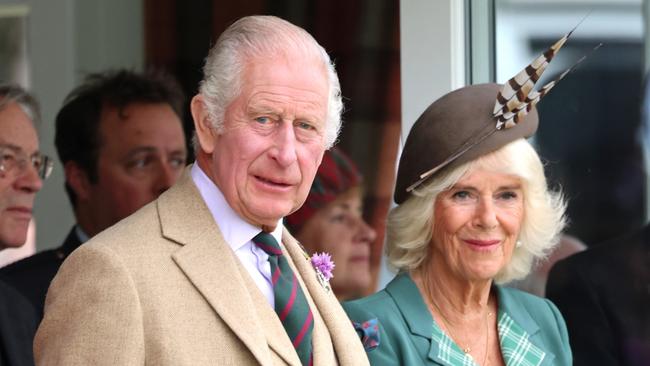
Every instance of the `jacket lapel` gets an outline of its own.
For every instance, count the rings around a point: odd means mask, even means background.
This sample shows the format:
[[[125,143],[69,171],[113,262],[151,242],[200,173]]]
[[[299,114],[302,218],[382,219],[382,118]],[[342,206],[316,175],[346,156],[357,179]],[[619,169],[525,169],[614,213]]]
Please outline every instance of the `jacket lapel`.
[[[179,183],[162,195],[157,202],[163,236],[184,246],[172,255],[175,262],[220,317],[249,349],[260,364],[267,365],[272,363],[264,334],[259,329],[259,320],[251,297],[248,291],[243,291],[246,285],[238,266],[237,259],[231,249],[224,241],[213,218],[191,179],[188,168]]]
[[[504,288],[500,286],[495,286],[498,295],[499,309],[500,312],[505,312],[512,320],[517,328],[529,335],[528,342],[545,353],[544,359],[540,365],[553,365],[554,363],[555,355],[541,345],[540,334],[540,327],[534,320],[534,316],[523,306],[512,298]]]
[[[327,352],[326,346],[332,343],[338,362],[343,365],[348,364],[359,365],[359,357],[353,352],[364,349],[349,319],[343,311],[338,301],[331,291],[327,292],[317,279],[315,271],[307,255],[298,242],[284,229],[283,234],[283,243],[295,268],[299,274],[306,288],[307,296],[311,298],[315,306],[313,310],[318,312],[326,327],[322,333],[315,332],[313,340],[315,360],[319,352]]]
[[[428,339],[429,349],[419,349],[418,352],[426,355],[428,359],[436,364],[443,365],[446,363],[439,357],[439,348],[437,342],[432,342],[433,326],[433,319],[417,287],[408,273],[400,273],[387,285],[386,290],[392,297],[400,311],[412,335]]]

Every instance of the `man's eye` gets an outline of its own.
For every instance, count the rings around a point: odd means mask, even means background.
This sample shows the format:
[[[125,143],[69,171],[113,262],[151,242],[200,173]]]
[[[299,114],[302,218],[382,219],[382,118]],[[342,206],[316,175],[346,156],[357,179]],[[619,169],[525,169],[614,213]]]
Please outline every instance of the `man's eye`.
[[[299,122],[297,122],[297,127],[302,129],[309,130],[313,130],[316,128],[311,124],[307,122],[301,121]]]
[[[151,160],[151,159],[147,157],[143,157],[143,158],[134,159],[130,161],[126,164],[129,169],[142,169],[148,166]]]
[[[174,168],[179,168],[184,166],[185,164],[185,157],[174,157],[169,160],[169,164]]]
[[[9,154],[2,154],[4,155],[0,155],[0,160],[3,162],[10,163],[14,161],[15,159],[15,157],[13,155]]]
[[[510,191],[504,191],[506,192],[502,192],[499,196],[499,198],[505,200],[509,200],[516,199],[518,196],[516,192]]]
[[[258,123],[263,124],[267,124],[271,122],[271,119],[268,117],[258,117],[255,119]]]

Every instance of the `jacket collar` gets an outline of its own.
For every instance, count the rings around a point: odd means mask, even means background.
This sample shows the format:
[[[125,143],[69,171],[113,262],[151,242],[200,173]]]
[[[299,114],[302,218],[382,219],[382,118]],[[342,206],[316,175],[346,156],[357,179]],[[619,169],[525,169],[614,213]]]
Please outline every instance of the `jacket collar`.
[[[187,169],[177,184],[161,195],[156,202],[163,236],[182,246],[171,256],[177,265],[220,317],[246,346],[256,358],[259,364],[271,364],[270,347],[290,365],[298,365],[299,361],[292,347],[286,347],[286,342],[290,342],[287,337],[266,337],[267,332],[259,326],[275,326],[260,320],[254,299],[248,291],[241,291],[247,286],[244,271],[230,247],[225,241],[206,205],[193,182]]]
[[[439,348],[437,342],[432,342],[433,326],[433,318],[418,289],[408,273],[399,273],[386,287],[386,292],[392,297],[396,304],[411,333],[427,339],[430,345],[427,355],[429,359],[439,364],[445,364],[438,356]],[[500,286],[493,286],[497,294],[499,311],[508,314],[517,325],[530,336],[529,340],[534,345],[539,346],[538,334],[540,329],[530,312],[518,301],[514,297],[512,292]],[[552,353],[546,351],[546,356],[542,365],[550,365],[555,357]]]

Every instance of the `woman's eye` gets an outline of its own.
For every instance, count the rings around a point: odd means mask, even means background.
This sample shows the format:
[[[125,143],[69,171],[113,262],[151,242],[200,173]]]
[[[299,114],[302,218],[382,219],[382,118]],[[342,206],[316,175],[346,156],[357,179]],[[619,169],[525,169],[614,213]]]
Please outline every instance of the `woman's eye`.
[[[336,223],[344,222],[345,220],[345,215],[343,214],[336,214],[332,216],[331,215],[330,220],[331,222]]]
[[[467,191],[457,191],[459,192],[455,192],[452,196],[452,198],[461,200],[470,198],[470,193]]]

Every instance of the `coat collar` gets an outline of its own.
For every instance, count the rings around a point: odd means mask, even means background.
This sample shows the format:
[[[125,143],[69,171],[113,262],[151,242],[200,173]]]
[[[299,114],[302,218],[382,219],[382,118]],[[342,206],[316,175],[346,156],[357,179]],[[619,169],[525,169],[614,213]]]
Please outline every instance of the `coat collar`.
[[[246,281],[242,273],[241,265],[229,246],[225,242],[213,218],[187,171],[176,185],[163,194],[157,201],[157,208],[161,224],[162,236],[183,246],[172,255],[175,262],[220,317],[252,353],[261,365],[272,364],[269,348],[271,348],[290,365],[300,365],[299,361],[292,347],[286,347],[287,337],[265,337],[270,332],[260,331],[260,326],[273,326],[278,325],[260,321],[251,293],[241,290],[246,287]]]
[[[437,342],[431,342],[433,330],[433,319],[416,285],[408,273],[399,273],[386,287],[386,291],[394,300],[411,333],[414,335],[426,338],[430,345],[427,355],[429,359],[439,364],[445,364],[438,356],[439,348]],[[530,336],[530,342],[539,347],[539,341],[538,334],[540,329],[533,316],[520,302],[516,300],[512,291],[500,286],[494,286],[497,292],[499,311],[508,314],[517,325]],[[546,356],[542,365],[551,365],[555,357],[552,353],[546,351]]]
[[[413,281],[408,273],[400,273],[387,285],[386,290],[394,300],[408,326],[410,332],[414,335],[422,337],[427,339],[430,346],[427,352],[427,357],[438,364],[444,364],[444,362],[439,356],[439,347],[437,342],[432,342],[433,326],[434,321],[427,306],[424,301],[416,285]]]

